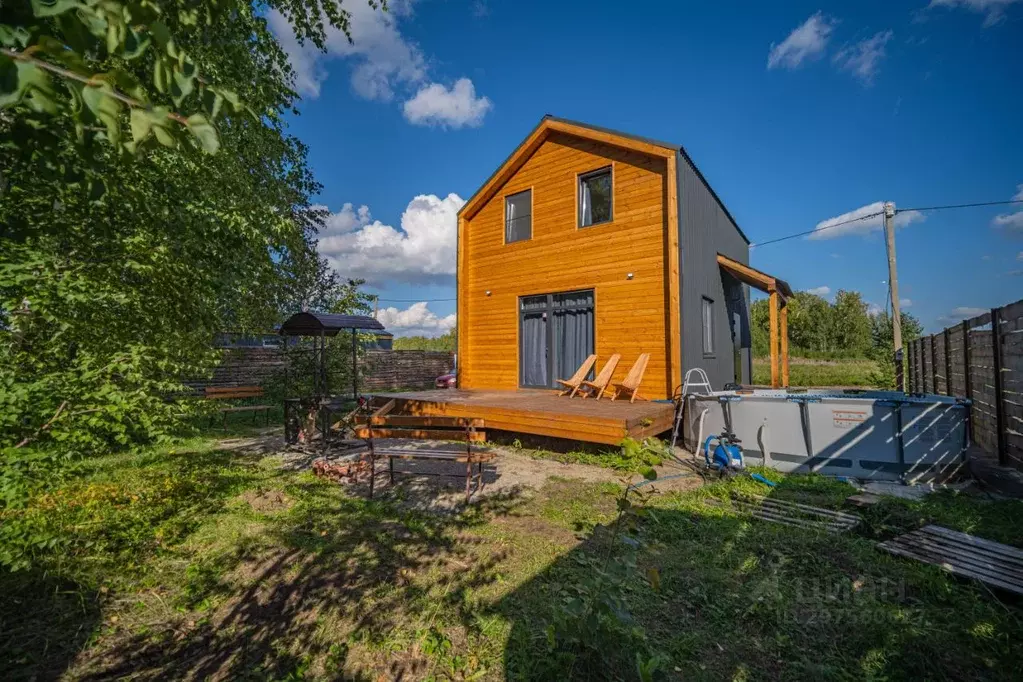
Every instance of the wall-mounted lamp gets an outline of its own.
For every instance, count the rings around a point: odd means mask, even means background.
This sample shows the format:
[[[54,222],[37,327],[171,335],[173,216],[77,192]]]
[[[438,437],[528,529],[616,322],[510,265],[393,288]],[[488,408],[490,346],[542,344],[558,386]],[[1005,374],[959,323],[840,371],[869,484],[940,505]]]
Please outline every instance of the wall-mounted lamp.
[[[628,280],[632,280],[634,276],[634,273],[630,272],[628,273],[627,274],[627,278]]]
[[[486,290],[485,293],[486,296],[491,296],[491,292],[490,290]]]

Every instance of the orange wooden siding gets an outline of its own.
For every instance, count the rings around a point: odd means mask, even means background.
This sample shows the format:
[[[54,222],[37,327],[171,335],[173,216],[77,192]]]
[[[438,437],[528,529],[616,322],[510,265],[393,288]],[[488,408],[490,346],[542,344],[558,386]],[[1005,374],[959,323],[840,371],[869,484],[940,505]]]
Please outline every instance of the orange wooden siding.
[[[460,226],[459,273],[459,366],[462,389],[516,389],[519,381],[518,304],[519,296],[587,289],[595,291],[595,349],[600,363],[614,352],[623,355],[614,379],[620,382],[640,353],[652,353],[641,389],[642,394],[655,399],[670,396],[672,344],[668,344],[669,301],[668,176],[667,160],[554,131],[491,199]],[[613,222],[577,229],[577,175],[609,165],[613,167]],[[532,239],[504,244],[504,197],[532,188]]]

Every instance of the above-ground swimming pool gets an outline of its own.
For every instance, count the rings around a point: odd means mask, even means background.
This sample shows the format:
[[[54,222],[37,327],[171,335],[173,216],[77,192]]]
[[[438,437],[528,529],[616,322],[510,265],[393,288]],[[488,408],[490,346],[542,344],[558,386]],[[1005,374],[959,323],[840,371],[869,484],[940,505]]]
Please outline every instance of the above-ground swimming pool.
[[[968,441],[969,401],[946,396],[879,391],[809,390],[803,391],[769,390],[725,391],[687,397],[686,438],[689,448],[700,447],[707,436],[729,431],[739,438],[746,464],[762,464],[784,472],[810,472],[872,480],[899,480],[909,483],[947,481],[963,472]]]

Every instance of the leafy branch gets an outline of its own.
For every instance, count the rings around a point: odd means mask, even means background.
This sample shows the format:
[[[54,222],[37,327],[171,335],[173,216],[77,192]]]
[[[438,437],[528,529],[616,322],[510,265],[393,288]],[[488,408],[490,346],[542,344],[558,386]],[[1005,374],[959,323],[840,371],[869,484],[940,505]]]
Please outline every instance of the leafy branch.
[[[88,77],[55,65],[33,56],[30,51],[31,49],[19,52],[9,48],[0,48],[0,54],[15,60],[29,63],[66,79],[77,81],[87,86],[94,87],[102,86],[102,82],[95,77]],[[151,110],[151,106],[111,88],[105,92],[106,95],[122,102],[132,108]],[[188,119],[183,115],[173,112],[167,112],[166,117],[188,127]]]

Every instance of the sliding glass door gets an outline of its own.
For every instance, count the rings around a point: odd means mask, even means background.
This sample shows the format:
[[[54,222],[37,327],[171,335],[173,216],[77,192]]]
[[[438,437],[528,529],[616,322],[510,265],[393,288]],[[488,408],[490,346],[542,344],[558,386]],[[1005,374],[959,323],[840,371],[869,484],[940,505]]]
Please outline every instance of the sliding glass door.
[[[556,380],[571,377],[589,354],[594,353],[594,295],[592,290],[578,291],[521,297],[519,314],[520,324],[520,386],[534,388],[557,388]]]

